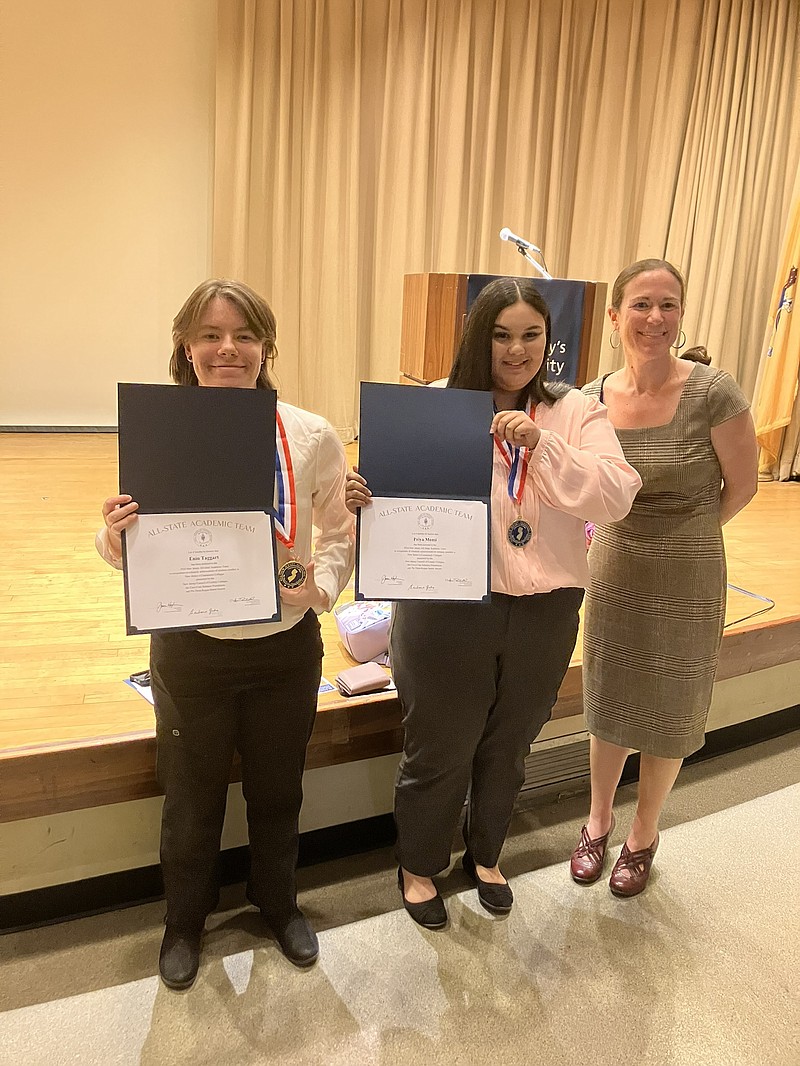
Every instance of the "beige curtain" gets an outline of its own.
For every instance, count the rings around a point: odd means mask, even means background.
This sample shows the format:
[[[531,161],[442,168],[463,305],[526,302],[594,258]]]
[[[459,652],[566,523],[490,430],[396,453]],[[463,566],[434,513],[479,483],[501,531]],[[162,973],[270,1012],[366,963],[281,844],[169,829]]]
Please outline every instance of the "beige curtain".
[[[800,147],[800,31],[796,0],[347,0],[220,0],[218,54],[213,256],[216,273],[239,276],[268,295],[279,319],[279,384],[283,398],[326,415],[346,440],[355,433],[358,380],[398,380],[403,274],[428,270],[522,274],[533,272],[497,234],[503,224],[541,244],[553,276],[611,280],[624,264],[645,255],[665,255],[688,272],[687,334],[691,343],[707,343],[714,361],[734,373],[748,392],[753,389],[776,258]]]

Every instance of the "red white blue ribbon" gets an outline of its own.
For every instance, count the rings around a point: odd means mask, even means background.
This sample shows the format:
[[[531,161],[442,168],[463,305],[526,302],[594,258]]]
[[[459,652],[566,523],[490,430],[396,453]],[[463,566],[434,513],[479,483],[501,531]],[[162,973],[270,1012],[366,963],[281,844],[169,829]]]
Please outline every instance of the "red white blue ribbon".
[[[275,522],[277,538],[289,549],[293,549],[297,530],[297,514],[295,480],[290,450],[286,432],[280,413],[276,411],[276,491],[277,499],[276,508],[277,516]]]
[[[514,447],[510,443],[495,436],[495,443],[509,469],[508,484],[508,495],[519,507],[527,478],[530,449],[524,446]],[[530,417],[531,405],[530,400],[526,403],[525,414]]]

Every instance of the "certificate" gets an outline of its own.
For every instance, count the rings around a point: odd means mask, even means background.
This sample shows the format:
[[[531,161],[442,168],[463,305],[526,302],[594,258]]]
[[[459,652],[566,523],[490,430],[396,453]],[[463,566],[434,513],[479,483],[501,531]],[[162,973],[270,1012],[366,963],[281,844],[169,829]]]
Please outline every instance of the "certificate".
[[[489,511],[492,471],[492,393],[362,382],[359,445],[359,470],[372,492],[372,502],[358,512],[355,599],[480,601],[489,599],[490,548]]]
[[[161,631],[199,629],[274,621],[280,617],[275,565],[273,518],[264,511],[213,512],[142,514],[124,536],[126,621],[128,634]]]
[[[374,497],[370,505],[361,511],[357,566],[357,586],[360,598],[383,600],[481,601],[489,596],[489,508],[484,500],[394,497]]]

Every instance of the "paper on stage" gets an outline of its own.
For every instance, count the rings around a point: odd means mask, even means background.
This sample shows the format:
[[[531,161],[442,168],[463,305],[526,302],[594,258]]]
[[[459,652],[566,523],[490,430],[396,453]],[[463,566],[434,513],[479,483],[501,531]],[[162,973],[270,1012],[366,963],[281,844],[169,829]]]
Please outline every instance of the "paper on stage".
[[[207,513],[142,514],[125,536],[125,583],[129,633],[205,628],[273,621],[279,618],[272,517],[261,510]]]
[[[489,527],[487,502],[474,500],[418,499],[404,497],[377,497],[362,511],[359,544],[358,594],[367,599],[465,601],[480,601],[488,596],[489,564]]]

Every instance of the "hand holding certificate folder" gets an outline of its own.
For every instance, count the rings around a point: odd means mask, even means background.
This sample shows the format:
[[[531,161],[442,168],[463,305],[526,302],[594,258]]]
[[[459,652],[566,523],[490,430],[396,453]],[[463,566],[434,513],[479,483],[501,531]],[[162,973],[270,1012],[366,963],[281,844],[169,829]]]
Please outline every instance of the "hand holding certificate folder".
[[[272,621],[280,617],[275,568],[274,513],[276,395],[272,390],[235,388],[179,388],[161,385],[119,384],[119,449],[120,489],[138,503],[139,520],[123,533],[126,616],[128,633],[204,628]]]
[[[492,441],[489,433],[492,417],[492,396],[487,392],[417,388],[408,386],[362,383],[359,450],[359,469],[371,492],[371,505],[359,511],[356,572],[356,599],[467,601],[481,601],[489,598],[490,557],[489,512],[492,465]]]

